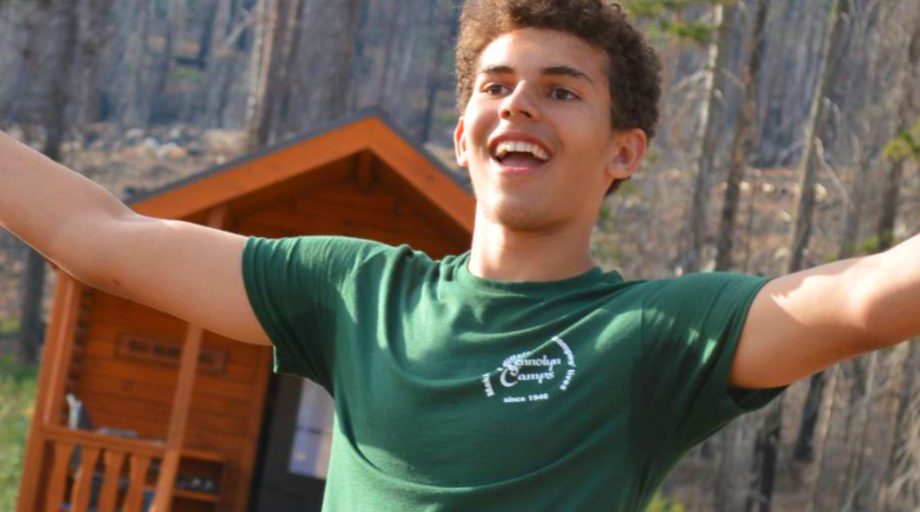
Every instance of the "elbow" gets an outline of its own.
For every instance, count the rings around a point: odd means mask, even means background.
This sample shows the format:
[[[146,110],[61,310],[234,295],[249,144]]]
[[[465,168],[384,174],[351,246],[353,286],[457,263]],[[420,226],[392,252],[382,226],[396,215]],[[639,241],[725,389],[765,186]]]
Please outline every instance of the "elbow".
[[[120,234],[126,226],[133,221],[132,216],[138,216],[131,211],[129,215],[100,215],[93,218],[84,218],[61,227],[59,234],[49,246],[49,260],[77,280],[91,287],[120,296],[121,281],[118,277],[117,253],[125,250]]]

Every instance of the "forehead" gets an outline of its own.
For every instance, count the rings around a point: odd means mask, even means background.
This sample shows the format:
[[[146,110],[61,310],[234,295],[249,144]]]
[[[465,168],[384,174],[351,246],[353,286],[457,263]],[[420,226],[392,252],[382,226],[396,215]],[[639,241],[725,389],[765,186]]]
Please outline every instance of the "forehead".
[[[596,83],[606,82],[608,63],[608,59],[605,52],[570,34],[553,30],[528,28],[510,31],[500,35],[485,48],[479,57],[477,73],[488,67],[506,65],[522,72],[544,68],[550,66],[568,66],[573,67],[587,74]]]

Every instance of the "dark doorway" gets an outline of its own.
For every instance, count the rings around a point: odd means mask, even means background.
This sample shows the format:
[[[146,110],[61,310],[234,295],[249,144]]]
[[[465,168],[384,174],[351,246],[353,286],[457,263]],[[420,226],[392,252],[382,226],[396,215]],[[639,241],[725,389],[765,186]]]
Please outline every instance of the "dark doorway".
[[[322,503],[331,438],[333,408],[331,399],[326,391],[309,381],[289,376],[275,376],[276,392],[272,401],[269,422],[265,430],[267,439],[263,439],[260,465],[261,469],[255,480],[255,511],[288,512],[320,512]]]

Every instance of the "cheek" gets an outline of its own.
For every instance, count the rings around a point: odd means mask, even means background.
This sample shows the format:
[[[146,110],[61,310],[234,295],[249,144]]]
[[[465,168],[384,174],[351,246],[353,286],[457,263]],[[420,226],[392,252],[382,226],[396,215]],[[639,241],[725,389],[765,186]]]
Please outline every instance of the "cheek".
[[[491,132],[488,126],[478,124],[470,127],[471,129],[467,132],[466,141],[466,147],[469,157],[477,160],[484,161],[489,160],[488,147],[488,138]]]
[[[578,154],[585,158],[602,159],[607,155],[613,134],[607,117],[598,115],[597,112],[591,112],[589,116],[583,117],[581,122],[573,122],[569,124],[570,141],[578,150]]]
[[[472,134],[481,135],[484,131],[488,131],[497,120],[497,113],[495,104],[487,100],[473,98],[470,101],[464,114]]]

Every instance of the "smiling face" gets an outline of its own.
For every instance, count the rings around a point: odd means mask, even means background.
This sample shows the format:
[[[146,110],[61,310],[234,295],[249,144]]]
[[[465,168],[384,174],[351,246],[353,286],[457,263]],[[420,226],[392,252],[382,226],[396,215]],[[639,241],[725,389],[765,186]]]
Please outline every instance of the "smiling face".
[[[604,52],[569,34],[549,30],[526,28],[506,33],[495,39],[482,51],[471,97],[456,129],[455,146],[459,164],[469,169],[480,215],[507,228],[521,231],[550,230],[574,224],[590,229],[606,191],[613,180],[626,178],[633,173],[645,148],[645,137],[641,130],[615,131],[611,124],[611,101],[608,84],[608,60]]]

